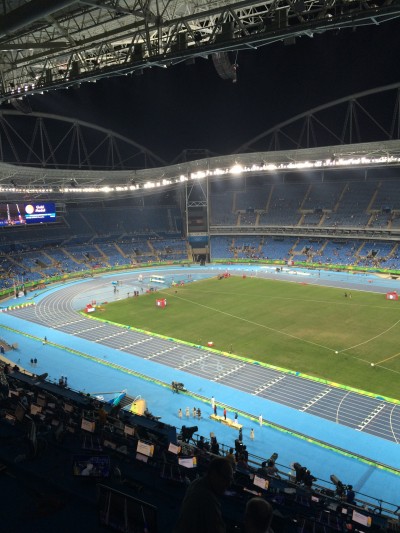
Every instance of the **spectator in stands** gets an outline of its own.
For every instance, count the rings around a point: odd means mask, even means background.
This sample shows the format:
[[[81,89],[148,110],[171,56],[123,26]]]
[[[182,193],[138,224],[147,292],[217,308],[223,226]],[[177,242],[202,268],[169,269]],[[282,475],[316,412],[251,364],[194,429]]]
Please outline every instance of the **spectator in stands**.
[[[226,459],[229,461],[231,465],[233,470],[235,470],[236,466],[236,461],[233,448],[230,448],[228,453],[226,455]]]
[[[273,514],[273,509],[270,503],[260,497],[256,497],[249,500],[246,505],[244,523],[245,529],[245,533],[272,533],[270,526]]]
[[[201,450],[207,449],[206,448],[206,442],[204,440],[204,436],[200,436],[198,443],[197,442],[197,447]]]
[[[306,468],[304,467],[300,464],[296,462],[296,463],[293,464],[293,467],[295,471],[296,483],[299,484],[303,483],[306,471]]]
[[[311,490],[313,482],[317,480],[316,479],[311,473],[310,470],[307,469],[305,472],[303,479],[304,486],[308,489]]]
[[[245,446],[244,444],[241,449],[241,453],[244,457],[246,461],[247,462],[248,462],[249,454],[247,448],[246,444]]]
[[[274,461],[270,459],[267,464],[266,471],[267,475],[279,478],[277,466],[276,468]]]
[[[353,489],[352,485],[348,485],[347,491],[346,494],[346,502],[350,504],[354,504],[355,497],[355,493]]]
[[[244,454],[239,454],[238,457],[236,465],[236,470],[244,474],[250,474],[250,470],[247,459],[246,458]]]
[[[238,461],[239,455],[243,455],[244,454],[246,450],[245,445],[244,446],[241,440],[237,439],[235,441],[235,455],[236,461]],[[248,455],[247,456],[248,458]]]
[[[226,527],[222,516],[220,498],[230,486],[233,480],[233,472],[230,463],[224,458],[215,458],[209,465],[206,475],[193,481],[189,486],[182,504],[179,517],[173,533],[226,533]]]
[[[214,436],[212,437],[211,438],[211,447],[210,449],[211,453],[216,454],[214,455],[219,455],[219,444],[216,437]]]

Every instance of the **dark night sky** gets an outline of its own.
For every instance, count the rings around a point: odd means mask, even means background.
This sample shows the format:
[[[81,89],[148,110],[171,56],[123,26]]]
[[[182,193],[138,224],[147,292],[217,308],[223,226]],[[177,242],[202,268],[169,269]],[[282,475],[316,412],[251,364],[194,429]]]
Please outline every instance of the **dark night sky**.
[[[111,129],[128,137],[169,161],[173,160],[185,149],[207,149],[214,153],[230,153],[243,143],[279,123],[311,108],[348,95],[399,81],[400,50],[399,23],[395,21],[378,26],[333,32],[297,39],[296,44],[289,46],[278,43],[254,51],[238,52],[238,80],[236,84],[220,79],[211,60],[199,59],[193,66],[179,65],[167,69],[159,68],[144,71],[143,76],[127,76],[100,81],[95,84],[83,84],[79,90],[73,89],[59,91],[31,98],[32,110],[71,116]]]

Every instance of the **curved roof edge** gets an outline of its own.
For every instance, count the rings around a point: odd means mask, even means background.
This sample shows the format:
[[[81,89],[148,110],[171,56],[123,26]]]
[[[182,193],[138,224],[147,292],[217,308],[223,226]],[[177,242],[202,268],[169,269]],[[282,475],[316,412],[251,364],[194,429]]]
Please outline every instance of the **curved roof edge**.
[[[240,165],[244,167],[272,165],[283,165],[330,160],[347,159],[393,158],[387,164],[396,164],[400,166],[400,140],[342,145],[292,150],[235,154],[213,157],[150,169],[136,170],[103,171],[91,170],[44,169],[0,163],[0,184],[6,180],[22,180],[20,186],[59,186],[65,181],[76,180],[80,186],[109,186],[122,185],[134,181],[140,183],[188,175],[200,171],[212,171],[230,169],[236,165]],[[360,162],[358,166],[371,166],[366,160],[364,163]],[[276,171],[289,170],[286,168],[277,168]],[[350,161],[348,167],[355,166]],[[342,167],[347,167],[344,162]]]

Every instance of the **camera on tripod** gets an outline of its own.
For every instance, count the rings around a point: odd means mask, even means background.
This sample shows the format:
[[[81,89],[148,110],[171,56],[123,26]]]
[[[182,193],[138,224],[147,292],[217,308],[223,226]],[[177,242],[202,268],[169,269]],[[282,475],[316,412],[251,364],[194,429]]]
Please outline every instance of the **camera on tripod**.
[[[330,477],[331,482],[335,485],[336,491],[336,495],[340,497],[344,497],[349,487],[341,482],[337,476],[332,474]]]
[[[198,426],[194,426],[190,427],[182,426],[181,431],[181,438],[183,442],[188,443],[191,439],[194,443],[193,435],[198,431]]]
[[[235,452],[238,454],[242,453],[243,449],[244,449],[244,445],[242,441],[238,439],[236,439],[235,442]]]

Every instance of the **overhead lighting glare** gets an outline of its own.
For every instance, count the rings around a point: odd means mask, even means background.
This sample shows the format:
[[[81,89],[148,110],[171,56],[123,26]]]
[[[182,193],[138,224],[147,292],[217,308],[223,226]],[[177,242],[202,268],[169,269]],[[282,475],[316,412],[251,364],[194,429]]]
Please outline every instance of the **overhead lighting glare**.
[[[242,173],[263,173],[291,170],[299,170],[317,168],[334,168],[375,165],[400,164],[400,157],[392,155],[381,155],[371,156],[343,155],[333,154],[332,156],[323,160],[308,161],[272,162],[252,163],[247,166],[235,163],[232,167],[198,170],[187,175],[182,174],[169,178],[158,178],[144,182],[138,182],[122,185],[109,185],[98,187],[79,187],[75,178],[68,180],[68,186],[55,191],[59,193],[79,194],[86,193],[101,193],[108,194],[114,192],[137,191],[135,190],[160,188],[193,180],[203,179],[209,176],[223,176],[231,174],[238,175]],[[49,193],[54,193],[53,187],[37,187],[16,185],[11,182],[9,186],[0,188],[0,192],[10,192],[16,195],[22,194]],[[209,165],[210,161],[204,161],[204,166]]]
[[[236,164],[230,169],[230,173],[235,174],[241,174],[245,169],[240,164]]]
[[[218,168],[214,170],[213,173],[215,176],[222,175],[226,172],[225,171],[221,169]]]
[[[196,172],[190,174],[192,175],[190,175],[192,179],[201,179],[205,178],[208,174],[207,171],[198,171]]]

